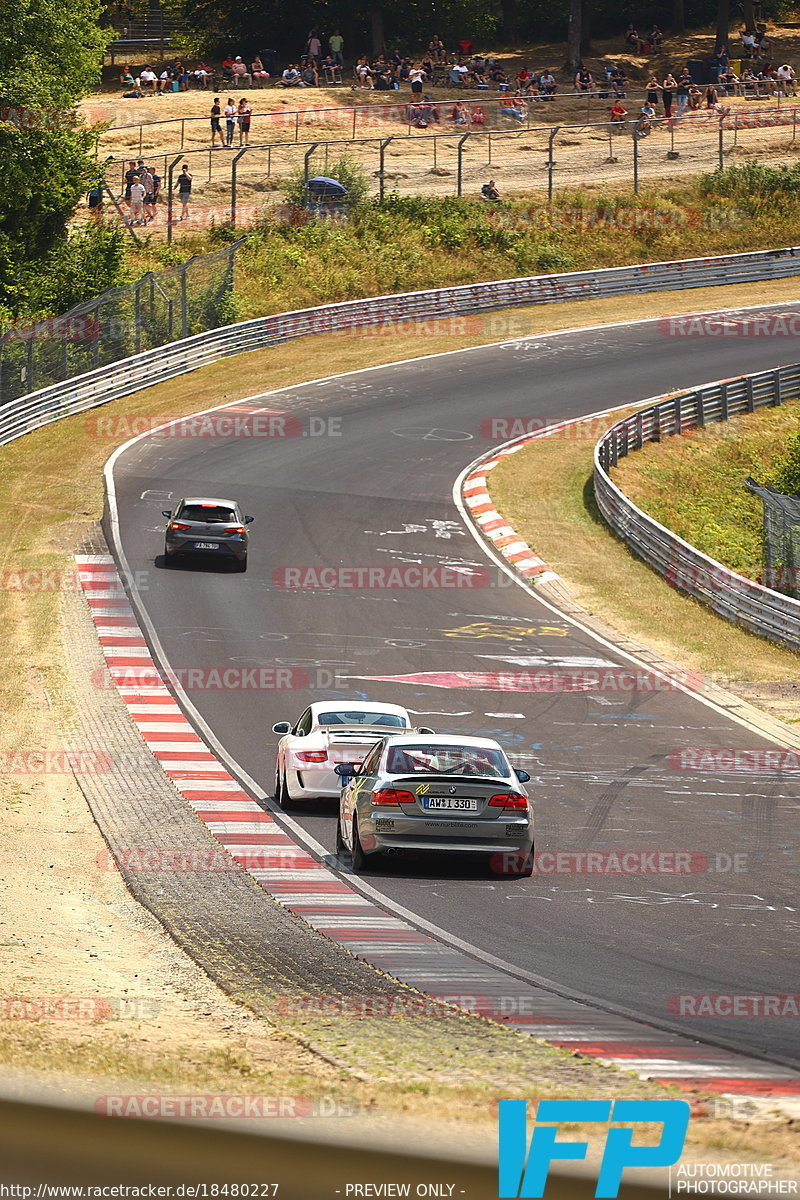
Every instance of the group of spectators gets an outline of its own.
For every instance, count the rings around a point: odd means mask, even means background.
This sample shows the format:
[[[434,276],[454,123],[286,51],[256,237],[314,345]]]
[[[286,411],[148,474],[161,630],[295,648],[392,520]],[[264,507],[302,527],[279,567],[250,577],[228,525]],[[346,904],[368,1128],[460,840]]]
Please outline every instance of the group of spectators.
[[[141,158],[137,160],[129,160],[129,166],[124,176],[125,184],[124,199],[128,207],[128,224],[132,226],[146,225],[155,219],[158,205],[162,191],[162,180],[155,166],[149,166]],[[181,204],[181,215],[176,219],[181,220],[187,219],[193,178],[189,171],[188,164],[183,164],[181,171],[174,184]],[[101,202],[96,208],[102,208],[102,195]]]
[[[226,105],[222,109],[220,97],[216,96],[213,101],[210,113],[211,141],[212,147],[216,146],[218,137],[220,147],[232,149],[234,142],[234,138],[238,127],[240,147],[248,145],[252,116],[252,110],[249,100],[243,96],[237,104],[236,100],[229,96]],[[225,123],[225,135],[223,141],[222,119]]]

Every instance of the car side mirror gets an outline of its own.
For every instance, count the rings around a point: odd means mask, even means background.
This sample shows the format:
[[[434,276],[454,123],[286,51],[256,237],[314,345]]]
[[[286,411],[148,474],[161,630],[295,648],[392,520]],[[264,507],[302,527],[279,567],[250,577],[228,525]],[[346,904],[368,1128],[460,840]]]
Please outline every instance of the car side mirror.
[[[425,727],[419,727],[418,732],[422,734],[429,735],[435,735],[435,731],[431,728]]]
[[[523,783],[530,781],[531,777],[529,773],[523,769],[515,769],[515,774],[519,781]]]
[[[247,515],[246,514],[244,524],[248,524],[253,522],[255,518],[251,515]]]
[[[282,721],[273,725],[272,730],[274,733],[282,735],[289,733],[291,729],[290,723],[286,721]]]
[[[170,518],[172,514],[169,510],[162,510],[162,516],[167,517],[165,518]]]
[[[334,773],[340,777],[341,787],[344,788],[351,778],[358,774],[358,768],[356,764],[348,763],[339,763],[334,766]]]

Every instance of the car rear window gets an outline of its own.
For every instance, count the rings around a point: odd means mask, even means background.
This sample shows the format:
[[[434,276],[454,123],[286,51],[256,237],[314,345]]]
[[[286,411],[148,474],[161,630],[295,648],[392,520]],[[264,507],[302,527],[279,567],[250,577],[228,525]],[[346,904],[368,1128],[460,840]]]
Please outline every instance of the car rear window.
[[[430,745],[420,744],[391,747],[387,757],[387,771],[392,774],[405,774],[424,773],[431,774],[480,776],[492,778],[506,778],[511,772],[503,754],[490,748],[468,747],[456,745]]]
[[[186,504],[182,509],[179,515],[187,520],[211,523],[231,523],[236,522],[236,515],[232,509],[215,505]]]
[[[376,712],[367,712],[360,710],[342,710],[319,713],[318,720],[319,726],[347,726],[360,725],[397,728],[406,728],[407,724],[399,714]]]

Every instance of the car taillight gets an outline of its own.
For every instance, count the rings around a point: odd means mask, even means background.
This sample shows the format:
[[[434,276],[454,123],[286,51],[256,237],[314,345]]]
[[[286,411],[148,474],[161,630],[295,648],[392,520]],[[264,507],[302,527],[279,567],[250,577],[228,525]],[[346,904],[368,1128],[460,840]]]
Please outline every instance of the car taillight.
[[[226,529],[225,532],[228,534],[242,534],[245,532],[244,527],[240,526],[234,526]]]
[[[520,811],[527,810],[528,802],[526,796],[516,793],[504,793],[493,796],[489,801],[489,806],[499,807],[508,810],[515,810]]]
[[[188,530],[192,527],[190,525],[177,522],[174,521],[170,523],[169,528],[173,530],[179,530],[183,531]]]
[[[321,763],[327,761],[327,751],[322,750],[320,751],[300,751],[296,752],[297,759],[303,762],[314,763]]]
[[[380,806],[396,806],[400,804],[412,804],[416,801],[414,796],[410,791],[397,790],[390,788],[383,788],[372,793],[372,804]]]

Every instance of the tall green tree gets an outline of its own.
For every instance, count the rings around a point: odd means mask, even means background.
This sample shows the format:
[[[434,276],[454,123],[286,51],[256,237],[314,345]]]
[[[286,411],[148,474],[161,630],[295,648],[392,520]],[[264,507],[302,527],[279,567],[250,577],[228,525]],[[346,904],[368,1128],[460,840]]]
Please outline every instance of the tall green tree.
[[[103,51],[108,35],[100,26],[101,0],[15,0],[0,5],[0,260],[0,302],[12,315],[25,310],[27,298],[47,267],[48,256],[67,238],[67,223],[95,168],[92,157],[93,135],[78,118],[77,102],[99,81]]]

